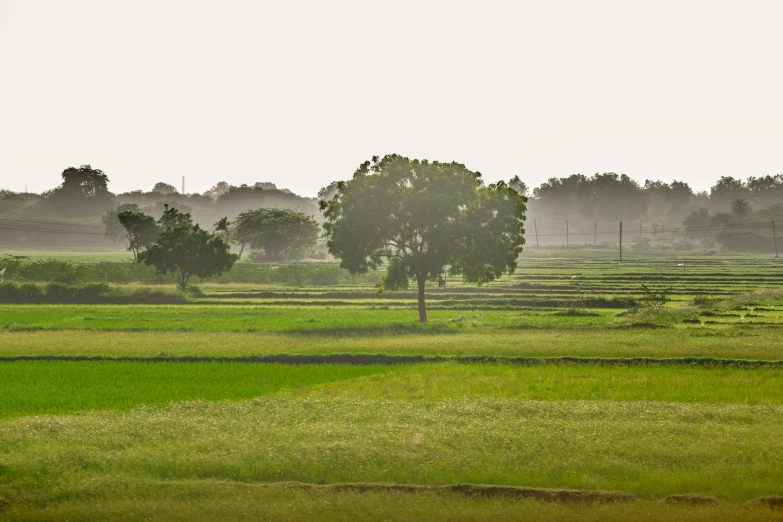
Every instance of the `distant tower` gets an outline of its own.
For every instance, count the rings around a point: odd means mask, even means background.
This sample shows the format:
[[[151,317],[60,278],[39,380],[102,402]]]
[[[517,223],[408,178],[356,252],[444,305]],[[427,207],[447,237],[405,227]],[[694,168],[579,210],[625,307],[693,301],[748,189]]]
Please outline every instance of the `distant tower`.
[[[184,196],[185,192],[185,177],[183,174],[182,179],[182,192],[181,192]]]

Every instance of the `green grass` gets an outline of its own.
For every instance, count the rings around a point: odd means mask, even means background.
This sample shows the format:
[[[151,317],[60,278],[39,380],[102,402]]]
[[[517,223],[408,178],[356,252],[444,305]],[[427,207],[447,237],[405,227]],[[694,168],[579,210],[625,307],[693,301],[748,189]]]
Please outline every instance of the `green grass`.
[[[506,328],[565,328],[594,325],[613,321],[612,312],[607,312],[598,316],[566,316],[549,314],[496,311],[467,312],[463,311],[432,311],[429,315],[430,323],[419,324],[416,310],[383,310],[312,307],[288,308],[241,305],[4,305],[0,317],[0,329],[12,330],[56,330],[151,331],[246,331],[295,332],[325,334],[338,334],[380,331],[417,332],[459,331],[465,328],[483,326]]]
[[[271,393],[287,388],[294,388],[389,371],[394,368],[379,366],[315,365],[285,366],[277,364],[199,363],[168,362],[162,363],[127,362],[18,361],[0,363],[0,418],[50,414],[69,414],[82,411],[111,409],[124,410],[143,405],[166,405],[171,402],[197,399],[208,400],[240,400]]]
[[[307,388],[299,388],[296,393],[301,396],[370,398],[374,399],[435,400],[449,398],[507,398],[537,400],[659,401],[695,403],[783,403],[783,369],[757,369],[670,367],[608,367],[584,365],[558,365],[523,367],[510,365],[472,365],[447,363],[443,364],[419,365],[394,372],[374,375]]]
[[[468,327],[456,332],[436,334],[409,332],[377,331],[371,334],[321,335],[309,333],[245,332],[210,332],[40,331],[20,332],[0,331],[0,356],[45,355],[145,356],[169,355],[174,356],[243,356],[282,353],[297,354],[369,353],[441,355],[484,355],[554,357],[567,355],[589,357],[702,357],[783,360],[783,348],[780,342],[781,331],[777,328],[701,327],[695,326],[682,328],[580,329],[488,329]]]
[[[468,365],[452,363],[423,364],[410,367],[390,366],[306,365],[288,366],[277,364],[182,362],[76,361],[18,361],[0,363],[0,419],[27,415],[68,414],[93,410],[127,410],[140,405],[162,405],[185,400],[240,400],[285,390],[298,396],[420,400],[435,400],[449,398],[503,398],[545,400],[655,401],[717,403],[783,403],[783,369],[761,369],[666,367],[605,367],[586,365],[560,365],[525,367],[506,365]]]
[[[133,254],[125,249],[114,249],[110,250],[92,249],[2,249],[0,252],[0,261],[4,255],[23,256],[27,256],[33,261],[41,259],[56,259],[62,261],[69,261],[77,263],[122,262],[133,259]]]
[[[615,520],[783,520],[783,513],[745,500],[783,493],[783,370],[771,368],[563,365],[528,366],[433,363],[391,367],[291,366],[239,363],[0,361],[0,519],[328,519],[430,520],[434,519]],[[476,289],[450,278],[445,289],[427,288],[431,323],[418,325],[413,291],[375,295],[368,279],[344,277],[337,287],[271,279],[267,267],[250,266],[216,282],[204,282],[189,305],[0,305],[0,356],[201,356],[232,357],[277,354],[463,355],[553,357],[782,359],[783,298],[780,261],[770,257],[628,252],[620,265],[614,251],[525,250],[516,275]],[[630,492],[640,498],[626,505],[576,504],[465,496],[428,489],[406,492],[340,490],[342,483],[395,483],[430,487],[460,483]],[[654,289],[671,288],[673,301],[663,308],[625,312],[643,282]],[[718,506],[668,505],[661,499],[677,493],[719,497]],[[85,255],[75,262],[107,261]],[[123,293],[141,287],[125,284]]]
[[[164,407],[144,407],[125,412],[95,412],[75,416],[27,417],[0,422],[0,481],[31,483],[46,495],[67,489],[69,484],[115,476],[164,481],[208,479],[253,482],[300,481],[310,483],[375,482],[431,485],[465,483],[621,491],[656,498],[686,493],[736,500],[783,494],[783,440],[780,436],[783,408],[780,404],[722,404],[592,401],[534,401],[507,399],[390,400],[351,398],[293,398],[269,395],[246,401],[186,402]]]

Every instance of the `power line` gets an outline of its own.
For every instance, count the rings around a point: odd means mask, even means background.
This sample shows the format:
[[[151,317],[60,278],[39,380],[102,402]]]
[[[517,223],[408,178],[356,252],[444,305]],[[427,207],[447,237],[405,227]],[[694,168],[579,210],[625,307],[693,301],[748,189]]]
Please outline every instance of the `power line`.
[[[25,220],[14,219],[0,218],[0,221],[6,222],[19,223],[29,223],[46,225],[65,226],[85,228],[103,229],[106,228],[102,226],[88,225],[83,225],[70,223],[52,222]]]

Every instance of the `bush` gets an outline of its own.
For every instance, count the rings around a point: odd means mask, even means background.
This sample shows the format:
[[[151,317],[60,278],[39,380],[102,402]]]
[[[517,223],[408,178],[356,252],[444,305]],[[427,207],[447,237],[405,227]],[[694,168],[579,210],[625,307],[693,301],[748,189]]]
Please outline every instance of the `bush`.
[[[39,299],[43,297],[44,293],[41,287],[37,285],[28,283],[19,286],[19,290],[18,294],[20,298],[25,299]]]
[[[69,299],[73,294],[72,290],[64,284],[56,282],[53,282],[46,285],[45,290],[46,297],[51,301],[64,301]]]
[[[80,282],[90,280],[90,269],[84,265],[78,265],[69,261],[62,261],[50,259],[21,264],[17,269],[17,277],[24,280],[68,284],[74,284]]]
[[[640,289],[643,295],[639,300],[639,301],[648,306],[662,306],[671,301],[670,295],[672,290],[671,288],[664,288],[657,291],[648,287],[646,284],[641,284]]]

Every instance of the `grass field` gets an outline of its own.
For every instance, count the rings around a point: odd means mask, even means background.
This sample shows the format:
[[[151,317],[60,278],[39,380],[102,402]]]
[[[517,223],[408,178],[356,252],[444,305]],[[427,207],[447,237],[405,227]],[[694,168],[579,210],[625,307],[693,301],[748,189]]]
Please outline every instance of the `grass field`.
[[[411,292],[378,294],[363,284],[286,286],[274,283],[206,283],[182,305],[0,305],[0,520],[197,519],[355,519],[357,512],[378,520],[554,520],[782,520],[783,511],[771,507],[783,497],[783,288],[779,261],[769,257],[632,252],[621,266],[612,251],[527,252],[515,277],[477,289],[449,280],[445,289],[429,289],[430,323],[419,325]],[[514,364],[469,360],[393,364],[396,356],[467,356],[532,358]],[[664,306],[640,306],[640,284],[667,290],[672,300]],[[248,363],[246,357],[286,355],[288,364]],[[351,354],[368,356],[375,364],[333,364]],[[187,362],[200,357],[220,357],[222,361]],[[558,357],[593,358],[568,363]],[[328,364],[312,364],[315,354]]]
[[[33,249],[1,249],[0,256],[6,255],[13,256],[25,256],[32,260],[47,259],[55,259],[80,263],[118,262],[131,260],[134,257],[132,253],[123,249],[103,250],[99,249],[59,249],[55,250]]]

